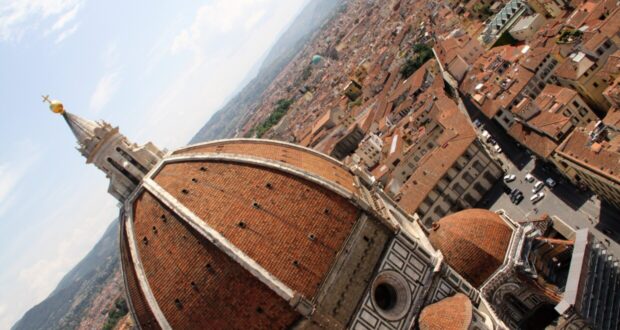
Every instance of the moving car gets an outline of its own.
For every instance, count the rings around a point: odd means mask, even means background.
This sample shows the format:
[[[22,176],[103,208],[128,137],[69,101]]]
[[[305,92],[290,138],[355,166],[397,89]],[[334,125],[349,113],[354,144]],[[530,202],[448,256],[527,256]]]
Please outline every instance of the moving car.
[[[544,186],[544,183],[541,181],[539,181],[534,184],[534,188],[532,189],[532,193],[536,193],[541,190]]]
[[[533,203],[535,203],[539,201],[544,198],[545,195],[544,192],[540,192],[538,193],[533,195],[530,199]]]
[[[509,175],[505,175],[504,178],[503,178],[506,183],[514,181],[516,179],[516,175],[512,174],[507,174]]]
[[[556,186],[556,182],[551,178],[547,178],[545,181],[547,185],[551,188],[555,187]]]
[[[532,183],[530,182],[534,182],[535,179],[534,176],[529,173],[528,172],[525,176],[525,179],[526,181]]]

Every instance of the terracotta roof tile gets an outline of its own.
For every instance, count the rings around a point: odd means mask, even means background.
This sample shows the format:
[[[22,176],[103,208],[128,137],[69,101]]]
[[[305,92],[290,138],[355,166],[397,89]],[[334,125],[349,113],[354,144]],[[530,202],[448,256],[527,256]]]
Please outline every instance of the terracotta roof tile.
[[[126,229],[124,223],[121,227],[122,237],[126,239],[121,240],[121,249],[120,253],[123,272],[126,282],[126,292],[129,297],[130,302],[137,319],[142,329],[161,329],[154,316],[139,285],[137,276],[130,255],[129,243],[126,237]]]
[[[285,163],[299,168],[310,173],[326,179],[340,185],[345,189],[354,192],[354,176],[341,163],[326,156],[304,148],[292,145],[280,143],[275,141],[252,139],[240,140],[219,141],[191,146],[175,151],[172,155],[178,155],[208,153],[234,154],[258,157]]]
[[[531,150],[539,156],[545,159],[550,156],[557,146],[555,142],[547,136],[525,126],[521,122],[517,122],[509,129],[508,133],[519,142]]]
[[[433,304],[427,306],[423,308],[420,314],[418,323],[420,330],[468,330],[472,320],[472,313],[473,307],[471,302],[467,296],[461,293],[458,293],[451,297],[445,298]]]
[[[561,155],[603,176],[620,183],[620,134],[616,134],[609,140],[598,143],[598,148],[594,148],[595,144],[590,141],[589,134],[594,128],[595,123],[593,122],[585,128],[576,128],[573,132],[560,146],[556,151]]]
[[[135,201],[134,212],[135,234],[138,240],[138,249],[147,279],[160,308],[171,326],[176,329],[196,329],[200,328],[219,329],[262,329],[266,328],[283,329],[293,324],[300,317],[288,304],[273,291],[200,235],[148,193],[144,193]]]
[[[167,164],[157,175],[155,181],[209,225],[219,232],[238,248],[291,288],[309,298],[313,297],[331,267],[336,255],[340,250],[358,216],[357,208],[345,198],[306,180],[283,172],[263,167],[229,162],[187,162]]]
[[[441,251],[447,263],[456,271],[474,286],[479,287],[503,264],[508,246],[510,242],[513,230],[500,216],[491,211],[480,209],[468,209],[447,216],[439,220],[430,232],[429,238],[433,246]]]

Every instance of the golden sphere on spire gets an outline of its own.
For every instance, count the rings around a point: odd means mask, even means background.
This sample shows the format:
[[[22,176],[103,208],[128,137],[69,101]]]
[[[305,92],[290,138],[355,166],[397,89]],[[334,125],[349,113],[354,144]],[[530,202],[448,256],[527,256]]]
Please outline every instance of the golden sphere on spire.
[[[50,95],[43,95],[42,97],[44,104],[45,102],[49,103],[51,111],[58,114],[62,114],[65,112],[64,107],[61,101],[57,100],[54,100],[50,101],[49,96]]]
[[[59,101],[58,100],[54,100],[50,102],[50,110],[55,113],[59,114],[63,114],[65,112],[63,104]]]

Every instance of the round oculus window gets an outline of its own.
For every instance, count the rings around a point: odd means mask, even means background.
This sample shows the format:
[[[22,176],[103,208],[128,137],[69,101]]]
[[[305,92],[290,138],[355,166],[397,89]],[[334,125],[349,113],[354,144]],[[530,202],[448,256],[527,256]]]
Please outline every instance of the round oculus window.
[[[406,315],[410,308],[412,299],[411,292],[407,283],[403,276],[396,272],[392,271],[384,271],[377,276],[372,285],[371,298],[373,304],[379,313],[387,320],[396,320],[400,319]]]

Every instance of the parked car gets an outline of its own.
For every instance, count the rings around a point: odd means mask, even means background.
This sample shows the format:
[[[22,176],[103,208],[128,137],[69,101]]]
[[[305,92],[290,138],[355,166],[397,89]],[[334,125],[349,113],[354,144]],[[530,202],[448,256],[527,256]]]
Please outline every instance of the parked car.
[[[481,134],[483,142],[487,142],[490,137],[491,139],[491,137],[490,133],[486,130],[482,130]]]
[[[474,127],[480,128],[482,124],[480,120],[479,119],[475,119],[473,122],[473,124],[476,126]]]
[[[545,195],[544,192],[540,192],[535,194],[529,199],[534,203],[535,203],[539,201],[544,198]]]
[[[544,186],[544,183],[541,181],[539,181],[534,184],[534,188],[532,189],[532,193],[536,193],[540,191]]]
[[[523,198],[523,194],[520,190],[515,188],[511,193],[510,196],[510,200],[515,204],[519,204]]]
[[[514,201],[512,202],[517,205],[521,203],[520,202],[524,199],[524,195],[521,193],[516,196]]]
[[[512,189],[506,185],[504,184],[502,184],[504,192],[505,193],[509,195],[512,193]]]
[[[531,183],[534,182],[535,179],[534,176],[529,173],[528,172],[525,176],[525,179],[526,181]]]
[[[488,139],[488,141],[491,145],[496,146],[497,144],[496,140],[491,137],[491,138]]]
[[[512,174],[509,174],[505,175],[503,179],[506,183],[514,181],[516,179],[516,175]]]
[[[496,153],[500,153],[502,152],[502,148],[498,145],[494,145],[493,149]]]
[[[551,188],[555,187],[556,186],[556,182],[551,178],[547,178],[545,181],[546,184]]]

